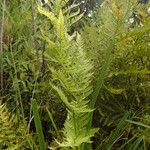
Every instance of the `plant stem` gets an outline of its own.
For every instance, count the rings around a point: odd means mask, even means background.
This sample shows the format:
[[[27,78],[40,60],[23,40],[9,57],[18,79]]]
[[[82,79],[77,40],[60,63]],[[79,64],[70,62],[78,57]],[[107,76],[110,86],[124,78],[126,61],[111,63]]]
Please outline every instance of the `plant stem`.
[[[37,46],[37,41],[35,37],[36,33],[36,29],[35,16],[35,10],[34,5],[32,0],[30,0],[31,9],[32,21],[33,34],[33,38],[34,48],[36,51],[37,59],[39,59],[38,47]]]
[[[52,124],[58,137],[60,138],[61,137],[58,130],[56,123],[54,121],[53,117],[51,113],[46,106],[46,110],[48,114]]]
[[[6,0],[3,0],[2,7],[2,20],[1,24],[0,37],[0,54],[1,60],[2,61],[3,47],[3,36],[4,32],[3,34],[4,30],[4,24],[5,18],[6,4]],[[3,85],[4,87],[3,83],[4,85],[3,81],[4,83],[3,78],[3,64],[1,61],[0,66],[0,70],[1,74],[0,76],[1,90],[1,94],[3,94]]]
[[[16,103],[17,107],[19,107],[19,105],[20,105],[22,117],[23,119],[24,126],[26,126],[26,124],[24,112],[22,101],[21,93],[18,82],[17,72],[17,68],[15,64],[15,61],[12,49],[12,46],[10,45],[11,54],[13,66],[15,74],[15,80],[14,78],[15,82],[15,86],[16,85],[15,89],[16,93]],[[18,116],[19,118],[19,113]],[[16,108],[18,109],[20,108]]]

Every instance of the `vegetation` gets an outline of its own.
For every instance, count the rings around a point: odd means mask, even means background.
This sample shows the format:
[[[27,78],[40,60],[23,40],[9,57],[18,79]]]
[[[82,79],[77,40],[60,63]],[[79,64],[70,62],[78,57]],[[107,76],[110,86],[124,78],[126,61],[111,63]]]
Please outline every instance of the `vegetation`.
[[[150,69],[150,1],[124,0],[120,1],[116,0],[105,0],[99,3],[95,1],[84,1],[80,3],[69,0],[50,0],[41,5],[40,1],[27,1],[19,0],[15,1],[3,0],[0,2],[1,8],[0,14],[1,20],[0,37],[0,82],[1,86],[0,93],[0,149],[23,150],[35,150],[58,149],[67,150],[71,149],[76,150],[146,150],[150,149],[150,83],[149,79]]]

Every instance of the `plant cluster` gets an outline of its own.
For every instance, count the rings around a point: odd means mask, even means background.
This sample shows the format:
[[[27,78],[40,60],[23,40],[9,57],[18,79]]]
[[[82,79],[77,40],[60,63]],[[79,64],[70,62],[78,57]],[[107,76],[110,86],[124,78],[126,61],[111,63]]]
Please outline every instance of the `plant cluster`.
[[[68,0],[48,0],[45,5],[33,0],[27,1],[20,0],[16,1],[2,0],[0,10],[1,24],[0,37],[0,86],[0,149],[25,150],[29,149],[34,150],[58,149],[67,150],[71,149],[76,150],[117,150],[148,150],[150,147],[150,84],[149,78],[150,68],[150,1],[126,0],[105,0],[96,10],[95,17],[89,19],[82,9],[83,4]]]

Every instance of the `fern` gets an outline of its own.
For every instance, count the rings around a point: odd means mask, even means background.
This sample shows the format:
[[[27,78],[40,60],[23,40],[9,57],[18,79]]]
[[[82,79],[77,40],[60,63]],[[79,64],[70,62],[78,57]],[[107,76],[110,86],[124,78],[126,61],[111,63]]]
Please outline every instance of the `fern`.
[[[56,12],[48,12],[42,8],[38,8],[39,12],[49,18],[53,26],[55,35],[56,35],[55,40],[45,38],[48,43],[48,50],[46,55],[49,59],[49,68],[52,73],[52,81],[49,82],[51,86],[57,93],[65,105],[68,112],[68,116],[65,122],[64,127],[64,137],[63,141],[57,142],[61,147],[69,147],[73,148],[77,147],[81,149],[81,144],[91,142],[90,139],[98,129],[89,129],[87,128],[89,113],[91,113],[93,110],[90,109],[88,105],[89,101],[88,98],[92,91],[92,86],[91,84],[93,72],[93,66],[91,62],[87,57],[85,52],[83,49],[82,39],[78,33],[74,33],[72,36],[67,33],[68,29],[68,21],[67,17],[63,14],[63,11],[58,2],[64,2],[62,1],[55,1],[57,2],[52,1],[53,5],[55,6]],[[76,13],[71,13],[69,18],[77,18],[73,21],[77,21],[78,12]],[[58,9],[59,7],[59,15],[57,15]],[[72,23],[70,23],[69,25],[70,27]]]
[[[96,96],[98,112],[94,118],[100,122],[93,122],[98,126],[102,126],[100,127],[104,129],[103,133],[101,130],[98,141],[104,140],[102,139],[109,134],[112,129],[117,126],[116,124],[124,115],[126,111],[129,111],[136,114],[138,118],[141,115],[137,114],[137,110],[142,111],[143,107],[149,103],[149,85],[147,84],[149,80],[147,76],[149,71],[149,33],[149,20],[150,18],[147,12],[149,5],[144,6],[138,5],[136,0],[124,0],[120,1],[114,0],[104,1],[100,7],[96,21],[91,24],[91,26],[86,27],[83,34],[84,40],[84,46],[88,51],[89,57],[92,55],[96,72],[101,74],[106,63],[106,62],[110,60],[109,70],[105,74],[105,81],[101,84],[105,85],[98,84],[95,89],[93,93],[98,89],[101,88],[100,92],[98,91],[94,96],[94,100]],[[136,14],[141,14],[142,16],[141,25],[135,25],[134,28],[130,25],[129,19],[136,9]],[[138,133],[131,143],[135,140],[136,141],[141,140],[143,133],[138,140],[139,135]],[[120,141],[111,148],[118,149],[115,147],[121,145],[122,139],[118,139]],[[130,135],[134,130],[137,134],[138,130],[133,127],[129,132]],[[108,51],[112,51],[108,60],[106,58]],[[93,100],[91,100],[93,106],[95,104]],[[142,145],[144,143],[143,141],[139,143]],[[124,129],[125,133],[128,127]],[[144,136],[146,140],[149,137]],[[124,134],[123,136],[130,138]],[[105,146],[109,146],[107,142]],[[98,75],[94,75],[97,77]]]
[[[69,0],[59,0],[53,1],[55,0],[50,0],[48,4],[50,11],[46,10],[39,6],[39,8],[38,8],[41,14],[43,14],[49,18],[51,16],[50,20],[53,20],[54,18],[59,16],[60,11],[60,9],[65,17],[65,25],[66,25],[68,30],[69,30],[71,26],[81,19],[84,14],[79,11],[81,10],[77,7],[81,4],[77,3],[79,4],[75,4],[69,5],[69,2],[70,4]],[[53,24],[54,24],[54,21],[50,22]]]
[[[27,139],[29,135],[28,135],[24,132],[26,131],[23,125],[23,124],[20,123],[19,127],[18,127],[16,118],[10,113],[5,104],[0,104],[0,146],[3,147],[7,147],[7,149],[12,150],[10,149],[14,150],[19,148],[24,149],[28,147],[29,146],[27,142]]]

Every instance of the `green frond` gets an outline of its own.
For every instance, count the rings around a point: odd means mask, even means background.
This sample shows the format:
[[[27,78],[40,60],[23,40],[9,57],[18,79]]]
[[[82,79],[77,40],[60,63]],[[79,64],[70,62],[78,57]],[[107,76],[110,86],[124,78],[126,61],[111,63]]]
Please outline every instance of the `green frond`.
[[[26,129],[25,131],[25,129],[21,123],[21,121],[19,126],[18,127],[17,122],[15,116],[14,116],[10,113],[6,107],[6,105],[4,104],[0,104],[0,146],[7,146],[7,148],[8,150],[11,149],[17,149],[22,147],[22,149],[24,149],[24,145],[28,143],[26,143],[27,141],[27,137],[24,137]]]
[[[89,121],[89,115],[93,110],[89,108],[89,103],[88,96],[92,93],[93,89],[91,82],[92,82],[93,69],[93,65],[90,59],[86,55],[86,53],[83,48],[83,43],[81,38],[78,33],[73,34],[72,36],[67,33],[71,25],[78,21],[84,14],[79,15],[80,11],[78,10],[65,16],[62,9],[60,8],[58,16],[57,13],[58,11],[54,13],[57,21],[54,25],[54,31],[56,36],[54,42],[53,39],[46,40],[49,45],[53,45],[48,50],[46,54],[47,58],[49,58],[49,68],[52,74],[52,81],[50,81],[51,87],[56,91],[58,96],[59,96],[66,107],[68,112],[68,117],[65,122],[64,127],[64,137],[62,141],[56,143],[58,143],[60,147],[73,147],[71,148],[79,147],[85,143],[91,143],[90,139],[99,129],[87,129],[87,125]],[[44,15],[48,16],[47,13],[40,11]],[[60,1],[57,2],[59,3],[55,3],[56,5],[60,5]],[[50,63],[54,60],[55,63]],[[76,6],[72,6],[73,9]],[[68,26],[68,22],[71,24]],[[49,20],[53,21],[52,19]]]
[[[62,11],[63,10],[60,10],[58,20],[57,18],[56,31],[58,37],[58,41],[60,42],[64,41],[62,40],[65,39],[67,35],[66,32],[67,34],[67,30],[66,30],[64,17]]]
[[[62,91],[62,90],[58,88],[58,87],[51,83],[50,84],[50,85],[58,94],[61,99],[68,109],[71,109],[68,99]]]
[[[76,8],[80,6],[80,3],[76,3],[78,4],[73,4],[69,6],[68,5],[65,9],[64,7],[63,13],[64,11],[64,14],[70,13],[71,10]]]
[[[67,136],[67,137],[63,143],[59,143],[57,140],[57,142],[60,146],[61,147],[71,147],[72,148],[79,147],[84,143],[91,143],[90,139],[93,135],[94,137],[94,134],[99,130],[97,129],[92,129],[88,131],[87,130],[88,134],[86,132],[84,135],[82,130],[82,134],[78,136],[76,140],[72,139],[72,137],[76,136],[72,134],[74,133],[71,132],[73,132],[73,128],[70,127],[70,132]],[[68,127],[67,128],[68,130]]]
[[[67,22],[69,22],[69,26],[71,26],[77,22],[83,17],[84,13],[81,14],[76,17],[72,18]]]
[[[76,113],[77,112],[70,112],[69,110],[68,115],[68,116],[64,125],[64,133],[65,137],[62,143],[60,143],[58,144],[62,147],[73,147],[71,148],[79,147],[84,143],[91,143],[90,137],[91,138],[98,130],[97,128],[93,129],[87,130],[87,125],[89,118],[87,113],[85,112],[80,112],[80,111]],[[85,107],[84,109],[86,109]]]
[[[67,26],[70,27],[77,22],[83,17],[84,13],[81,13],[79,8],[78,8],[80,4],[81,3],[76,3],[78,4],[73,4],[69,6],[64,8],[63,10],[63,14],[67,17],[64,18],[66,18]]]
[[[68,107],[70,112],[69,113],[70,120],[66,120],[64,131],[65,140],[63,140],[68,142],[64,142],[59,146],[72,146],[70,147],[79,146],[83,143],[85,142],[89,142],[90,138],[94,134],[88,133],[91,131],[87,131],[87,121],[84,125],[85,120],[88,120],[88,113],[93,110],[88,109],[88,103],[87,98],[92,92],[91,80],[92,72],[92,66],[90,62],[86,57],[86,55],[82,49],[76,46],[72,45],[69,48],[63,49],[62,48],[63,52],[60,59],[58,60],[58,64],[60,67],[60,69],[56,68],[53,68],[52,74],[54,79],[60,81],[60,85],[64,88],[63,89],[68,96],[68,100],[65,99],[61,97],[62,100],[65,101],[66,106]],[[78,137],[81,136],[82,134],[82,137]],[[74,128],[74,130],[71,129]]]
[[[81,15],[80,10],[78,7],[80,4],[81,3],[75,4],[74,4],[67,6],[68,0],[60,0],[54,1],[52,0],[50,4],[49,2],[49,5],[51,9],[50,13],[47,9],[41,8],[43,7],[38,6],[38,10],[41,14],[45,15],[49,20],[50,18],[51,23],[56,25],[58,20],[56,19],[61,17],[60,16],[60,14],[62,19],[62,17],[61,13],[62,13],[64,17],[65,16],[64,20],[65,24],[66,25],[68,29],[74,24],[80,20],[83,16],[84,14],[82,13]]]
[[[50,20],[53,25],[56,25],[57,23],[57,19],[53,13],[51,12],[49,12],[45,9],[40,6],[37,7],[37,8],[40,13],[44,15]]]

